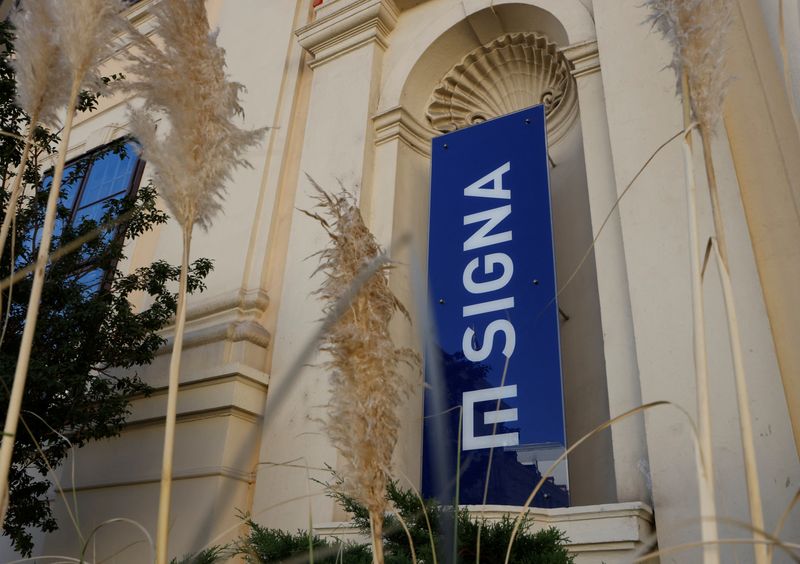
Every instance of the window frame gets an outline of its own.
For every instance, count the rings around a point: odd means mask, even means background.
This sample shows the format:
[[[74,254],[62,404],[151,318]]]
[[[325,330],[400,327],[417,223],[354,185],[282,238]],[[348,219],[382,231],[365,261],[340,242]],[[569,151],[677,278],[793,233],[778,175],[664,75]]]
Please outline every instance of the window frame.
[[[65,165],[65,170],[73,164],[86,159],[90,160],[89,165],[83,177],[80,182],[74,197],[74,203],[70,212],[69,225],[73,224],[78,212],[83,207],[87,207],[79,205],[83,196],[94,165],[99,159],[97,155],[113,144],[118,142],[124,145],[131,143],[139,144],[132,137],[127,136],[112,140],[68,161]],[[145,162],[140,155],[136,154],[131,156],[136,158],[133,172],[121,198],[135,197],[139,187],[143,174]],[[93,204],[109,200],[114,196],[112,195],[93,202]]]
[[[138,145],[137,141],[131,136],[123,136],[98,146],[67,161],[64,167],[65,172],[73,165],[84,160],[88,160],[88,165],[80,181],[71,189],[75,190],[66,224],[61,228],[72,227],[81,209],[96,204],[100,204],[115,199],[113,194],[87,205],[80,205],[96,162],[103,158],[100,154],[116,143],[125,146],[129,144]],[[143,179],[146,162],[134,147],[126,148],[127,157],[135,159],[132,172],[124,189],[114,194],[119,194],[118,199],[135,198]],[[108,245],[118,244],[125,239],[128,224],[124,222],[117,227],[113,236],[109,241]],[[114,266],[109,269],[105,269],[96,290],[98,293],[108,289],[110,283],[109,274]],[[93,263],[88,261],[75,271],[75,278],[79,279],[92,270]],[[47,178],[52,178],[55,171],[52,167],[42,175],[41,185],[43,190]],[[36,242],[38,230],[43,226],[39,225],[34,230],[32,236],[32,243]],[[112,149],[107,154],[115,154]]]

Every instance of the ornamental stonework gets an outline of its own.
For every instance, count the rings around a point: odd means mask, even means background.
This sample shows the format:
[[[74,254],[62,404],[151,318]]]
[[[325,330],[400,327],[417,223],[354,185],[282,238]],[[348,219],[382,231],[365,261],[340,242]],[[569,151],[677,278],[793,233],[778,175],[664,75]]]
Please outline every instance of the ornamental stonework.
[[[544,36],[534,33],[514,33],[504,35],[471,51],[443,77],[428,101],[426,116],[430,125],[437,131],[448,132],[541,103],[545,105],[548,135],[551,144],[558,140],[568,128],[577,113],[576,89],[570,63],[553,43]]]

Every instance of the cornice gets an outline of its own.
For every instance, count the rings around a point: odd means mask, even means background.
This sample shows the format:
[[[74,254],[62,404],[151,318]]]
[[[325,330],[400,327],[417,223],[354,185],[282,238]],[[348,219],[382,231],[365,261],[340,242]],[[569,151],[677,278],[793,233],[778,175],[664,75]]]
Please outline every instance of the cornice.
[[[375,144],[380,145],[393,140],[399,140],[424,157],[430,157],[430,143],[433,133],[421,124],[400,106],[396,106],[376,115],[373,119],[375,128]]]
[[[600,63],[598,47],[596,39],[567,46],[561,50],[566,59],[572,63],[573,67],[572,74],[576,79],[600,71]]]
[[[221,295],[189,307],[187,311],[187,325],[183,345],[186,349],[219,341],[239,342],[245,341],[266,349],[271,341],[271,335],[258,320],[270,304],[268,296],[262,289],[247,291],[240,290]],[[174,341],[173,328],[164,329],[165,343],[156,354],[165,354],[171,350]]]
[[[427,0],[395,0],[396,4],[401,11],[409,9],[421,4]],[[334,0],[313,0],[313,7],[320,11],[324,11]]]
[[[210,299],[205,300],[199,303],[190,305],[187,309],[187,320],[191,321],[230,310],[236,309],[244,313],[254,312],[259,313],[263,313],[267,308],[269,304],[269,296],[264,290],[258,289],[245,291],[240,289],[216,296]]]
[[[315,58],[309,65],[313,68],[360,47],[375,42],[383,49],[387,48],[389,35],[396,25],[399,14],[399,10],[393,0],[333,0],[317,9],[317,20],[299,29],[295,32],[301,46]]]

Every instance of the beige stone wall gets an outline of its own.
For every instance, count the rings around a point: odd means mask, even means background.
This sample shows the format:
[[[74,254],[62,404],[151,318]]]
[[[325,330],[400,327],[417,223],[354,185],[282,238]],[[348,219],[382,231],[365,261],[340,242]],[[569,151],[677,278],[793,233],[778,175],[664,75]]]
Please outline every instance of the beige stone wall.
[[[505,33],[536,30],[557,43],[574,67],[577,111],[569,129],[552,147],[558,277],[567,279],[602,224],[607,223],[592,254],[561,301],[572,320],[562,328],[569,441],[574,441],[599,422],[648,401],[669,400],[695,415],[687,219],[680,148],[671,144],[653,160],[607,222],[615,201],[656,148],[682,127],[666,45],[649,31],[639,0],[480,0],[328,0],[314,10],[310,0],[209,0],[209,14],[227,51],[230,74],[247,87],[244,103],[248,126],[272,126],[262,145],[248,154],[252,168],[236,172],[223,214],[208,233],[197,233],[193,253],[216,261],[206,292],[191,299],[180,395],[171,552],[177,555],[236,535],[239,509],[261,523],[291,529],[308,526],[309,515],[321,527],[347,519],[311,478],[325,480],[339,459],[319,426],[327,399],[327,379],[314,353],[296,370],[299,356],[318,327],[321,306],[310,294],[318,285],[309,256],[325,244],[324,232],[296,210],[314,206],[306,174],[333,190],[340,181],[355,192],[366,221],[386,248],[408,232],[412,243],[392,249],[399,265],[392,275],[391,285],[412,311],[413,327],[397,321],[397,341],[419,348],[419,280],[426,262],[430,129],[424,116],[428,98],[439,79],[469,51]],[[793,289],[768,279],[770,240],[786,253],[798,247],[791,231],[774,236],[771,211],[782,208],[779,197],[761,198],[757,186],[762,175],[771,186],[786,186],[795,175],[775,173],[786,148],[798,143],[780,124],[752,128],[730,112],[714,143],[751,398],[767,526],[772,527],[796,490],[800,472],[778,356],[773,298],[779,300]],[[616,557],[647,542],[654,506],[661,548],[699,539],[692,429],[680,411],[662,407],[613,428],[569,460],[575,508],[558,514],[559,524],[573,528],[585,560]],[[75,489],[82,533],[108,519],[123,517],[154,530],[169,345],[140,374],[157,389],[153,396],[134,401],[132,421],[121,437],[88,446],[61,469],[62,486]],[[713,394],[713,424],[720,514],[748,521],[731,362],[717,273],[711,265],[705,283]],[[397,473],[418,485],[421,471],[421,376],[409,373],[413,391],[406,404],[396,459]],[[126,100],[110,99],[78,125],[70,155],[78,155],[126,131]],[[93,547],[99,560],[120,551],[115,562],[145,562],[149,555],[140,530],[121,521],[102,528]],[[139,239],[129,250],[131,269],[160,257],[177,263],[181,238],[173,222]],[[742,66],[741,84],[732,91],[731,108],[758,107],[753,123],[763,126],[766,119],[753,82],[765,63],[756,59]],[[58,499],[61,531],[42,538],[36,554],[76,554],[80,543]],[[144,0],[131,9],[132,21],[144,30],[153,24],[148,11],[154,0]],[[746,548],[724,548],[725,561],[749,561]],[[702,237],[711,233],[710,209],[701,201]],[[787,535],[800,534],[800,519],[790,518]],[[746,52],[741,35],[734,34],[734,53]],[[607,517],[595,536],[586,523]],[[785,97],[769,104],[786,116]],[[743,536],[740,530],[722,526],[723,536]]]
[[[620,209],[634,320],[637,354],[643,401],[670,400],[695,413],[691,347],[691,332],[686,215],[682,181],[676,176],[682,169],[679,147],[673,146],[652,162]],[[792,494],[797,468],[787,408],[732,158],[724,130],[715,137],[714,154],[731,253],[731,267],[745,350],[745,361],[754,419],[761,488],[764,496],[766,524],[774,524]],[[635,2],[594,3],[617,185],[623,187],[660,143],[681,129],[681,110],[674,94],[674,77],[661,69],[670,61],[666,46],[652,39],[642,21],[644,14],[634,8]],[[712,397],[712,419],[719,513],[747,522],[748,518],[730,354],[717,274],[712,264],[705,279]],[[690,432],[682,415],[662,409],[645,417],[660,546],[666,546],[696,539],[696,530],[678,524],[696,518],[694,482],[686,479],[694,469]],[[700,203],[702,241],[711,234],[710,210],[706,197]],[[721,535],[736,534],[736,530],[723,526]],[[732,551],[725,551],[726,559],[734,558]],[[703,170],[699,161],[695,171]]]

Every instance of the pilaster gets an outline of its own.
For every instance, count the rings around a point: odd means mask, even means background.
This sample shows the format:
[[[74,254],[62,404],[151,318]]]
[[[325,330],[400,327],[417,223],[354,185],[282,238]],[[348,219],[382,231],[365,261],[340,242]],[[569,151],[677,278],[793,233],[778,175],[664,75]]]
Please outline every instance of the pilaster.
[[[605,108],[605,100],[597,41],[587,41],[566,47],[562,52],[572,64],[578,92],[593,234],[597,235],[602,230],[593,250],[597,272],[597,283],[599,295],[610,416],[613,417],[640,405],[642,400],[635,349],[635,340],[621,227],[619,213],[615,210],[617,193]],[[611,428],[617,501],[651,501],[647,483],[648,461],[643,416],[637,415],[617,424]]]
[[[374,43],[383,49],[387,48],[389,35],[396,25],[399,11],[392,0],[330,0],[317,9],[317,19],[310,24],[299,29],[296,33],[300,43],[315,59],[309,64],[313,68],[360,47]]]
[[[270,388],[289,390],[279,398],[268,394],[252,510],[260,512],[258,520],[268,525],[288,529],[308,527],[309,513],[314,520],[328,521],[339,518],[335,505],[325,494],[317,481],[331,481],[326,467],[337,468],[337,453],[323,432],[329,394],[327,373],[319,367],[320,358],[311,358],[296,372],[296,360],[317,330],[322,315],[321,304],[314,295],[322,279],[313,275],[318,263],[313,255],[329,243],[321,225],[299,213],[292,215],[283,286],[275,334]],[[362,210],[368,210],[374,163],[374,129],[372,119],[377,107],[383,55],[399,13],[392,0],[329,0],[315,10],[316,20],[296,31],[299,43],[313,58],[309,65],[313,70],[300,164],[301,175],[293,205],[296,210],[312,210],[317,203],[311,179],[330,193],[345,188],[358,199]],[[296,499],[299,492],[308,492],[308,499]]]

